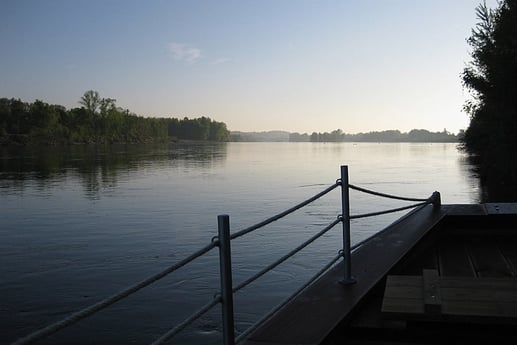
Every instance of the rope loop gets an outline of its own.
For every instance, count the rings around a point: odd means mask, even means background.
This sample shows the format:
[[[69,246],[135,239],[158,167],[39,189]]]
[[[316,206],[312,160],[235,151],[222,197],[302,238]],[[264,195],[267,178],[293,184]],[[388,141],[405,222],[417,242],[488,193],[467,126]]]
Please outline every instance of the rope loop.
[[[342,249],[338,251],[338,256],[344,257],[344,250]]]
[[[215,236],[211,238],[211,243],[217,246],[219,246],[220,243],[219,238],[218,236]]]
[[[339,215],[338,214],[337,219],[342,222],[344,219],[343,215]]]
[[[336,180],[335,184],[338,185],[342,185],[342,181],[341,178],[340,178],[336,179]]]
[[[352,184],[349,184],[349,188],[357,191],[377,196],[387,198],[406,201],[412,201],[419,202],[428,201],[428,199],[414,198],[405,197],[397,196],[389,194],[378,192],[364,188],[356,186]]]

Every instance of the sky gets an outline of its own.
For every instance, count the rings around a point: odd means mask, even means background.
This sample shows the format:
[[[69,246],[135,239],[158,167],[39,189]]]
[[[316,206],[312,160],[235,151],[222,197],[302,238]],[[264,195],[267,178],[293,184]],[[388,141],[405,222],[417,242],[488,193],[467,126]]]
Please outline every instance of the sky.
[[[350,133],[397,129],[404,132],[413,129],[456,132],[468,126],[469,118],[461,108],[470,95],[461,84],[461,73],[470,59],[471,50],[466,41],[477,21],[475,11],[481,0],[388,0],[352,1],[306,0],[176,1],[154,0],[145,1],[123,0],[0,0],[0,97],[17,98],[30,103],[37,99],[69,108],[79,107],[78,101],[86,90],[97,90],[103,98],[115,98],[118,106],[142,116],[188,118],[204,116],[226,123],[230,130],[249,131],[285,130],[291,132],[328,132],[337,129]],[[490,8],[497,4],[494,0],[486,2]]]

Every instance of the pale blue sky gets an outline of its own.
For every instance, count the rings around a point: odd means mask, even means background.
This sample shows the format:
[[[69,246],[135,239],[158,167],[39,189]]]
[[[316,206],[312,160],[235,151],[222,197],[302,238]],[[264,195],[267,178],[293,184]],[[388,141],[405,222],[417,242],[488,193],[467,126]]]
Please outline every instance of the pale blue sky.
[[[462,88],[460,74],[470,58],[466,39],[476,22],[475,9],[480,0],[416,0],[326,1],[288,0],[222,1],[34,0],[0,0],[0,97],[17,98],[31,102],[38,99],[75,108],[80,97],[88,89],[98,90],[103,97],[115,98],[118,105],[144,116],[190,117],[207,116],[226,123],[231,130],[256,131],[280,129],[295,132],[330,131],[339,128],[348,133],[389,129],[409,130],[415,128],[456,131],[468,126],[468,116],[462,112],[462,106],[469,93]]]

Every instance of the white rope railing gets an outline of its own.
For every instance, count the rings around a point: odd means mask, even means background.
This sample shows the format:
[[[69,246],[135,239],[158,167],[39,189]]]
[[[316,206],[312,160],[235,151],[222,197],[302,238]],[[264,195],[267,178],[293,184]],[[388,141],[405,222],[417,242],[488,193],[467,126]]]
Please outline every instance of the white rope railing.
[[[162,271],[109,297],[97,303],[80,310],[65,318],[47,326],[15,341],[12,345],[23,345],[30,344],[47,337],[52,334],[85,318],[117,302],[151,284],[159,280],[178,269],[184,266],[195,259],[203,255],[218,245],[214,240],[213,242],[192,254],[186,258]]]
[[[189,317],[166,332],[152,343],[154,345],[161,344],[173,337],[216,305],[221,303],[223,307],[223,340],[225,345],[232,345],[243,340],[265,320],[288,303],[297,295],[325,272],[342,257],[345,265],[345,277],[342,282],[346,284],[352,283],[350,267],[351,259],[350,252],[370,240],[373,236],[353,246],[350,246],[350,220],[381,215],[413,208],[417,209],[429,204],[440,205],[440,195],[436,191],[430,198],[422,199],[402,197],[373,191],[353,185],[348,183],[348,170],[347,166],[341,166],[341,178],[324,190],[302,202],[286,210],[263,221],[231,234],[230,233],[228,216],[219,216],[219,236],[214,237],[209,244],[177,263],[157,273],[150,277],[92,305],[78,311],[65,318],[47,326],[15,341],[12,345],[22,345],[34,343],[105,308],[157,281],[205,254],[214,248],[219,246],[221,270],[221,292]],[[245,235],[255,230],[259,229],[292,213],[324,196],[339,186],[341,187],[342,201],[342,214],[323,229],[288,253],[236,286],[232,287],[231,272],[231,264],[230,241]],[[340,222],[343,224],[343,248],[338,255],[292,295],[236,338],[233,332],[233,302],[232,295],[250,284],[288,259],[328,232]],[[382,197],[407,201],[414,201],[419,203],[388,210],[355,215],[349,215],[349,207],[348,192],[350,188],[362,192]],[[229,311],[230,315],[224,315]]]
[[[340,185],[337,181],[336,183],[332,185],[326,189],[310,198],[282,212],[263,221],[241,230],[231,235],[232,240],[242,236],[255,230],[263,227],[286,216],[303,207],[311,203],[325,195],[333,190]]]

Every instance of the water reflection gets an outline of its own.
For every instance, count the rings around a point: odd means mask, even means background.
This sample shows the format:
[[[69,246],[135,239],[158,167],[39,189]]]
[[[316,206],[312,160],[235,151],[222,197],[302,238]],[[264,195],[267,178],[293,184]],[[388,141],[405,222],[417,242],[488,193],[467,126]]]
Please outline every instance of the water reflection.
[[[467,158],[470,168],[469,173],[473,176],[475,176],[479,184],[479,199],[483,202],[515,202],[517,198],[517,168],[515,167],[513,162],[507,162],[504,164],[493,164],[492,166],[488,167],[481,163],[478,156],[470,155]]]
[[[103,146],[83,145],[60,147],[2,147],[0,158],[0,187],[4,193],[22,192],[28,187],[42,191],[57,183],[64,183],[68,177],[78,178],[88,198],[96,198],[103,192],[113,190],[120,180],[124,180],[138,172],[151,166],[161,168],[207,169],[219,165],[226,160],[227,152],[227,143],[174,143],[172,144],[133,145],[117,145]]]

